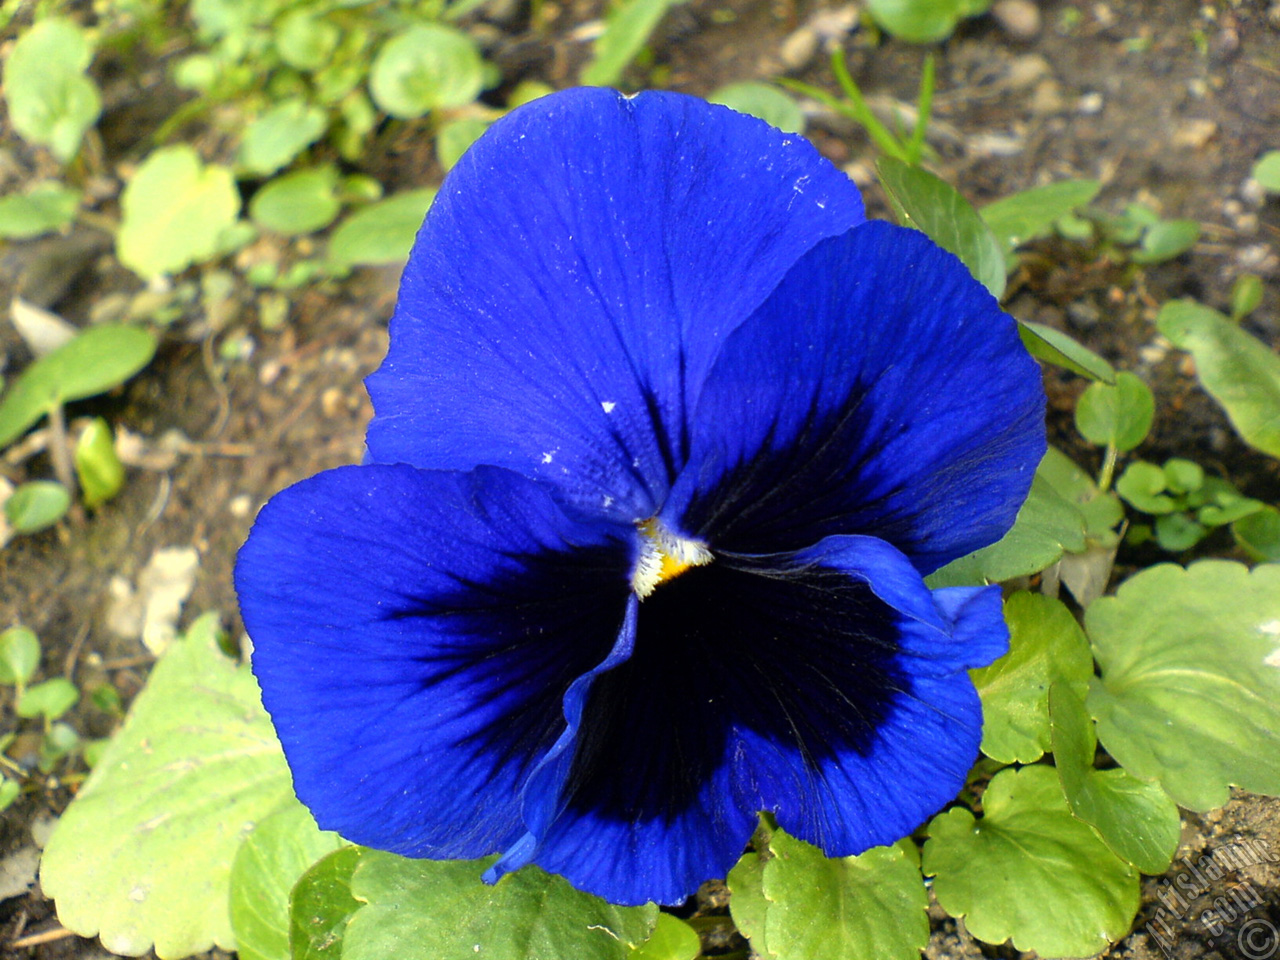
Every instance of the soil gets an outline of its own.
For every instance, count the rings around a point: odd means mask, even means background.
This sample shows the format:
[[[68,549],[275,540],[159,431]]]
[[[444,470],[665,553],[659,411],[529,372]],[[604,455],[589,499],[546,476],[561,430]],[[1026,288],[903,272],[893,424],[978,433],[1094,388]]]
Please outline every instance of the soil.
[[[1152,320],[1160,302],[1186,295],[1223,309],[1235,277],[1254,272],[1266,281],[1266,299],[1245,325],[1269,343],[1280,331],[1280,205],[1247,183],[1250,166],[1265,149],[1280,147],[1280,6],[1258,2],[1125,0],[1072,4],[1047,0],[1031,25],[1024,4],[966,22],[938,51],[938,87],[931,136],[939,171],[978,204],[1050,180],[1085,176],[1103,181],[1099,205],[1115,212],[1134,199],[1204,226],[1200,243],[1176,261],[1140,270],[1066,240],[1038,242],[1013,280],[1008,307],[1015,315],[1065,329],[1121,367],[1139,373],[1156,391],[1159,415],[1152,436],[1135,454],[1156,461],[1177,453],[1205,463],[1260,500],[1280,501],[1280,467],[1242,445],[1217,407],[1195,384],[1193,365],[1158,336]],[[286,324],[269,331],[258,322],[252,292],[239,288],[216,312],[187,307],[169,329],[155,363],[120,391],[70,408],[69,418],[103,414],[141,438],[144,449],[122,495],[87,518],[79,515],[40,535],[16,539],[0,552],[0,626],[23,622],[39,633],[47,653],[41,676],[70,675],[87,690],[109,679],[127,699],[143,684],[150,659],[145,647],[107,626],[114,581],[132,583],[157,548],[190,546],[199,554],[198,574],[181,622],[214,608],[238,636],[231,566],[257,508],[276,490],[322,469],[359,460],[370,407],[361,382],[382,357],[398,271],[366,270],[292,296]],[[631,73],[634,81],[704,95],[726,83],[788,74],[835,91],[822,43],[847,34],[854,8],[805,0],[695,0],[673,9],[654,38],[651,60]],[[136,293],[140,285],[111,258],[104,234],[79,226],[70,235],[0,248],[0,302],[19,292],[81,326],[108,300]],[[492,2],[471,24],[504,72],[504,89],[528,77],[567,87],[589,51],[581,26],[601,16],[601,4],[542,2],[536,25],[523,4]],[[1249,915],[1280,926],[1280,867],[1265,861],[1226,877],[1172,925],[1164,946],[1173,957],[1258,957],[1235,939],[1246,919],[1238,918],[1216,942],[1194,916],[1228,888],[1255,890],[1258,902]],[[136,160],[141,146],[128,133],[155,123],[156,104],[179,99],[153,69],[146,93],[139,77],[110,62],[100,64],[109,108],[99,143],[108,210],[118,163]],[[36,888],[0,902],[0,958],[86,958],[106,956],[97,942],[59,936],[52,906]],[[1259,839],[1280,859],[1280,801],[1238,794],[1226,808],[1207,815],[1185,814],[1181,855],[1191,859],[1249,837]],[[860,30],[846,37],[853,74],[875,106],[912,103],[925,50]],[[369,152],[367,170],[391,190],[439,182],[432,143],[419,125],[391,124]],[[26,848],[70,798],[75,778],[51,778],[2,814],[0,859]],[[885,215],[866,138],[836,117],[815,113],[808,132],[823,152],[865,186],[872,214]],[[1095,467],[1098,454],[1075,436],[1070,411],[1084,381],[1052,370],[1047,375],[1054,441]],[[1179,862],[1167,877],[1145,880],[1144,907],[1132,933],[1105,955],[1145,960],[1165,955],[1153,934],[1162,883],[1191,868]],[[21,143],[0,124],[0,191],[57,171],[51,160]],[[1011,946],[983,946],[938,911],[928,957],[1020,956]],[[51,474],[39,434],[0,457],[0,474],[12,482]],[[113,719],[85,704],[71,722],[89,736],[109,733]],[[0,340],[10,375],[30,358],[7,323]],[[281,248],[262,242],[240,256],[290,259],[306,253],[305,239]],[[1203,543],[1200,553],[1241,559],[1223,532]],[[1154,561],[1158,552],[1121,552],[1118,573]],[[4,729],[32,730],[3,698]],[[26,763],[35,740],[29,736],[9,747],[9,756]],[[709,890],[699,912],[723,915],[723,897]],[[720,946],[741,949],[741,941],[725,935]]]

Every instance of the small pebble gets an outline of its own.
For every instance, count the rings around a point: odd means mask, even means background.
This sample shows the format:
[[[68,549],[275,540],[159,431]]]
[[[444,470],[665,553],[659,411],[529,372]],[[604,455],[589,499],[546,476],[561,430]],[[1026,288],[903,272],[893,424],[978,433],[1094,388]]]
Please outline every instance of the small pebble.
[[[1077,112],[1083,115],[1094,115],[1100,113],[1104,106],[1104,99],[1102,93],[1094,91],[1083,95],[1077,100]]]
[[[333,419],[343,413],[345,407],[343,390],[336,387],[330,387],[323,392],[320,399],[322,411],[326,418]]]
[[[1017,40],[1028,41],[1035,39],[1041,32],[1042,22],[1038,5],[1030,0],[1000,0],[992,7],[992,15],[1009,36]]]
[[[228,510],[232,516],[241,519],[247,518],[250,514],[252,507],[252,500],[248,494],[242,494],[234,497],[228,501]]]
[[[1197,149],[1204,147],[1218,132],[1218,125],[1215,121],[1204,118],[1194,118],[1180,122],[1174,132],[1171,139],[1175,146]]]
[[[786,37],[782,43],[779,52],[779,58],[787,71],[799,71],[809,64],[818,51],[819,37],[813,29],[806,25],[799,28]]]

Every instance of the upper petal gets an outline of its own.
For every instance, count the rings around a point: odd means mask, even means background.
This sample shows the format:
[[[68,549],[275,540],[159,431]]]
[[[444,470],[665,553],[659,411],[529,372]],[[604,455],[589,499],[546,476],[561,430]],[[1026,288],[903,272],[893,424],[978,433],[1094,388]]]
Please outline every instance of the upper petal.
[[[800,137],[781,132],[753,118],[680,94],[648,92],[629,98],[608,89],[578,89],[538,99],[495,123],[450,172],[425,222],[405,270],[387,360],[367,381],[377,411],[367,438],[372,460],[465,470],[482,463],[502,466],[555,483],[564,502],[629,521],[652,515],[688,449],[684,421],[725,336],[761,304],[800,256],[819,242],[864,220],[857,188]]]
[[[293,773],[296,792],[322,826],[357,842],[411,856],[476,857],[504,848],[525,833],[519,804],[523,783],[564,731],[562,699],[576,678],[601,663],[614,645],[627,607],[631,547],[616,530],[569,521],[541,487],[510,472],[485,468],[470,474],[419,470],[403,465],[368,465],[328,471],[285,490],[264,506],[238,558],[235,577],[245,623],[254,643],[252,664]]]
[[[1020,342],[1015,323],[957,259],[915,231],[874,221],[818,246],[800,261],[756,314],[729,337],[705,385],[693,422],[691,458],[662,513],[669,526],[727,552],[760,553],[800,550],[834,534],[864,534],[880,537],[904,551],[923,573],[997,540],[1010,527],[1045,448],[1044,397],[1039,369]]]

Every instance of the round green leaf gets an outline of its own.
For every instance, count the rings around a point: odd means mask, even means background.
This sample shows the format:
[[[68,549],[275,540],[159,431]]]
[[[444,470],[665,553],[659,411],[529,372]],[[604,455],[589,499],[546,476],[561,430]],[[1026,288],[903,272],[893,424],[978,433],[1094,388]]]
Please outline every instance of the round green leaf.
[[[1181,552],[1189,549],[1201,541],[1208,533],[1207,528],[1183,512],[1175,512],[1157,517],[1153,526],[1157,542],[1163,549],[1170,552]]]
[[[90,508],[95,507],[115,496],[123,486],[125,475],[124,468],[117,454],[111,429],[103,418],[94,418],[82,433],[76,445],[74,458],[77,475],[85,504]]]
[[[19,625],[11,627],[0,633],[0,683],[11,685],[24,685],[28,683],[38,667],[41,657],[41,646],[35,633],[27,627]]]
[[[18,133],[30,142],[46,146],[64,164],[76,155],[84,134],[96,121],[101,110],[101,100],[97,88],[84,72],[93,57],[87,34],[70,19],[48,18],[40,21],[20,36],[5,64],[4,87],[10,120]]]
[[[179,271],[194,263],[210,259],[218,252],[221,234],[235,223],[241,204],[230,170],[216,165],[204,165],[192,147],[181,144],[154,151],[139,168],[122,195],[123,220],[117,238],[117,254],[123,264],[147,278]]]
[[[310,72],[320,70],[329,62],[341,38],[340,30],[336,25],[315,15],[313,11],[304,7],[292,10],[281,17],[274,26],[273,35],[276,48],[284,62],[298,70]]]
[[[406,262],[415,236],[435,195],[435,189],[422,189],[400,193],[355,212],[337,227],[330,238],[329,255],[332,260],[341,265],[376,265]]]
[[[0,400],[0,448],[8,445],[39,420],[54,406],[97,395],[129,379],[149,363],[156,349],[156,338],[151,332],[137,327],[103,324],[90,327],[62,346],[32,363],[20,374]]]
[[[998,299],[1003,294],[1006,283],[1005,253],[990,229],[970,203],[952,186],[923,168],[911,166],[891,157],[881,157],[877,164],[880,180],[906,225],[920,229],[936,243],[959,258],[975,278]]]
[[[908,42],[926,44],[946,39],[954,30],[960,19],[983,12],[989,6],[990,0],[869,0],[868,9],[872,17],[881,28]]]
[[[1263,564],[1252,571],[1237,563],[1209,559],[1185,569],[1169,564],[1152,567],[1127,580],[1113,597],[1100,599],[1087,610],[1086,627],[1102,675],[1092,683],[1087,702],[1103,746],[1124,768],[1141,780],[1157,780],[1179,805],[1204,812],[1227,802],[1230,783],[1259,793],[1280,794],[1280,566]]]
[[[1255,164],[1251,173],[1252,178],[1262,185],[1265,190],[1275,193],[1280,193],[1280,150],[1271,150],[1264,154]]]
[[[1154,464],[1143,461],[1133,461],[1126,468],[1116,483],[1116,492],[1133,507],[1145,513],[1156,515],[1168,514],[1177,509],[1177,502],[1164,492],[1167,488],[1168,478],[1164,470]]]
[[[1204,483],[1205,477],[1203,468],[1195,462],[1182,458],[1171,458],[1165,462],[1163,469],[1166,480],[1166,488],[1176,494],[1184,494],[1199,490]]]
[[[1280,457],[1280,357],[1260,341],[1220,314],[1191,300],[1165,303],[1156,319],[1159,330],[1178,348],[1191,352],[1195,360],[1198,379],[1207,391],[1222,405],[1236,430],[1247,443],[1274,457]]]
[[[6,519],[14,531],[21,534],[31,534],[45,529],[53,525],[65,515],[70,506],[71,498],[69,491],[61,484],[54,481],[31,481],[18,486],[4,504]]]
[[[18,781],[3,777],[0,781],[0,813],[6,809],[17,799],[21,792],[21,787]]]
[[[341,960],[343,939],[347,923],[363,904],[351,895],[352,876],[361,859],[369,851],[357,846],[347,846],[329,854],[305,871],[292,890],[289,900],[289,943],[292,960]]]
[[[250,216],[260,227],[285,235],[301,235],[321,230],[335,219],[340,209],[340,202],[337,195],[338,175],[334,167],[326,167],[297,171],[273,180],[256,193],[250,203]]]
[[[697,933],[687,923],[667,913],[659,913],[653,933],[648,940],[632,951],[629,960],[696,960],[701,951],[700,940]]]
[[[773,856],[763,864],[767,958],[782,960],[916,960],[929,939],[928,898],[917,861],[900,845],[873,848],[858,856],[828,859],[818,849],[778,830],[769,841]]]
[[[558,957],[579,960],[627,960],[631,950],[650,936],[658,914],[655,907],[618,907],[574,889],[563,879],[531,865],[504,877],[495,885],[484,884],[479,877],[495,858],[478,861],[437,861],[413,860],[373,851],[364,856],[352,876],[351,895],[366,904],[349,921],[343,939],[342,960],[472,960],[477,956],[498,960],[551,960]]]
[[[319,830],[310,812],[291,797],[284,805],[258,823],[236,852],[230,876],[230,915],[239,957],[243,960],[291,960],[290,937],[290,893],[295,884],[312,865],[344,844],[336,833]]]
[[[328,115],[323,109],[309,104],[298,96],[277,104],[255,119],[246,130],[238,152],[237,164],[248,173],[263,176],[269,175],[290,163],[304,150],[320,138],[328,127]]]
[[[1143,233],[1141,248],[1132,254],[1133,261],[1142,264],[1153,264],[1163,262],[1174,258],[1189,250],[1199,238],[1201,230],[1199,224],[1192,220],[1157,221]]]
[[[233,857],[252,827],[292,796],[288,768],[248,666],[235,663],[219,650],[217,615],[205,615],[191,627],[185,639],[172,644],[133,703],[127,719],[56,826],[44,853],[40,877],[46,895],[56,900],[61,924],[84,937],[99,935],[109,951],[135,957],[154,946],[158,957],[176,958],[204,952],[215,944],[225,950],[235,949],[229,909],[229,884]]]
[[[81,200],[81,194],[58,183],[50,181],[42,181],[24,193],[16,193],[0,198],[0,238],[11,239],[23,239],[35,237],[62,229],[73,221]]]
[[[755,952],[762,957],[769,958],[776,956],[768,949],[765,931],[767,910],[769,905],[763,893],[763,882],[765,861],[759,853],[749,852],[743,855],[735,866],[729,871],[726,881],[731,893],[730,912],[737,929],[749,940]]]
[[[466,151],[489,127],[489,121],[473,118],[465,118],[444,123],[437,132],[436,145],[437,155],[443,169],[447,171],[453,167]]]
[[[1154,418],[1154,397],[1150,389],[1141,379],[1124,370],[1116,375],[1115,384],[1093,383],[1088,386],[1078,401],[1075,412],[1076,427],[1086,439],[1099,446],[1114,444],[1119,452],[1126,452],[1135,448],[1146,438]]]
[[[757,117],[786,132],[803,133],[805,126],[805,117],[798,104],[786,93],[772,84],[747,81],[721,87],[708,97],[710,102],[724,105],[742,113]]]
[[[1094,827],[1113,852],[1147,874],[1158,875],[1166,872],[1179,845],[1181,824],[1177,807],[1158,784],[1139,780],[1121,768],[1098,770],[1093,767],[1096,744],[1094,725],[1086,710],[1083,698],[1067,685],[1055,683],[1051,689],[1049,699],[1053,730],[1052,737],[1054,760],[1061,784],[1074,815]]]
[[[19,717],[28,718],[43,717],[49,720],[56,720],[73,707],[79,701],[79,690],[73,683],[62,677],[57,677],[26,688],[18,700],[15,711]]]
[[[1253,312],[1262,302],[1264,291],[1262,279],[1254,274],[1241,274],[1236,280],[1233,285],[1230,296],[1232,320],[1239,321]]]
[[[1078,552],[1085,550],[1085,518],[1080,508],[1063,497],[1038,473],[1033,479],[1029,495],[1020,510],[1010,531],[998,542],[952,562],[929,576],[926,581],[931,588],[999,582],[1040,571],[1055,563],[1065,551]]]
[[[1090,827],[1072,815],[1054,769],[1045,765],[1003,770],[992,779],[983,797],[983,816],[978,820],[966,808],[954,807],[931,820],[923,856],[924,872],[935,877],[933,889],[939,904],[953,916],[964,917],[968,932],[993,945],[1012,939],[1015,948],[1049,958],[1093,956],[1127,933],[1140,904],[1138,872],[1114,855]]]
[[[1280,511],[1273,508],[1268,508],[1236,521],[1232,527],[1233,535],[1240,546],[1256,560],[1280,563]]]
[[[389,39],[380,49],[372,65],[369,84],[374,103],[388,114],[405,120],[419,117],[434,109],[456,107],[471,103],[484,87],[483,61],[472,40],[463,32],[438,24],[417,24]]]
[[[1010,632],[1010,651],[990,666],[970,672],[983,703],[983,727],[982,752],[1003,763],[1029,763],[1038,759],[1052,746],[1048,698],[1050,684],[1063,684],[1084,694],[1094,665],[1085,636],[1069,609],[1059,601],[1043,595],[1022,591],[1011,596],[1003,609]]]

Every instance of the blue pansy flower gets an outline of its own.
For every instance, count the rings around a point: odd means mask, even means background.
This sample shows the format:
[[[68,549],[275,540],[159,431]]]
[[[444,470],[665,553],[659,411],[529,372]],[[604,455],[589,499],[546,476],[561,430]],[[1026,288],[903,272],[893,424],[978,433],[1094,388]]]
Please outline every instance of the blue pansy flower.
[[[917,232],[866,219],[857,188],[801,138],[685,95],[581,89],[544,97],[499,120],[448,174],[406,266],[386,361],[367,381],[375,405],[366,464],[327,471],[280,492],[263,509],[239,558],[235,576],[258,679],[293,772],[297,794],[323,826],[360,843],[413,857],[470,858],[501,852],[490,878],[532,862],[616,903],[677,903],[738,859],[762,810],[833,857],[902,838],[957,794],[979,748],[982,711],[967,670],[992,662],[1008,645],[997,587],[928,590],[923,575],[1000,537],[1010,526],[1045,447],[1042,386],[1011,320],[956,259]]]

